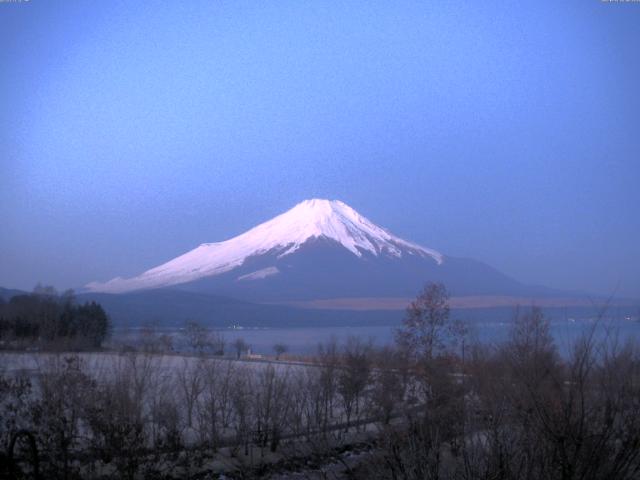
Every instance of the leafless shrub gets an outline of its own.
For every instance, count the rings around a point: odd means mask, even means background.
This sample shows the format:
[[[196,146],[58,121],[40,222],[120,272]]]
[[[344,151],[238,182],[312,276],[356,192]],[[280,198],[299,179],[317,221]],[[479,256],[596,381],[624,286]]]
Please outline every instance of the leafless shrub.
[[[249,455],[249,443],[251,439],[252,421],[252,405],[253,385],[251,372],[246,368],[237,368],[234,380],[231,385],[230,395],[234,410],[233,424],[235,429],[236,445],[244,448],[244,455]]]
[[[344,349],[341,367],[338,374],[338,392],[340,396],[346,417],[346,428],[349,428],[353,416],[358,417],[360,412],[366,387],[369,383],[371,371],[371,353],[372,349],[371,342],[365,343],[354,337],[349,337]]]
[[[86,394],[95,388],[94,382],[86,373],[81,359],[76,355],[54,355],[41,368],[38,385],[40,395],[39,400],[31,405],[40,453],[45,460],[41,463],[43,472],[46,476],[68,478],[77,474],[77,465],[73,465],[73,456],[80,446],[80,437],[82,433],[82,423],[84,411],[86,407]]]
[[[255,417],[255,435],[258,444],[262,447],[268,446],[272,452],[276,451],[286,424],[290,407],[288,376],[288,369],[277,372],[273,365],[269,365],[260,371],[257,377],[256,387],[253,398],[254,402],[253,410]]]
[[[115,372],[114,378],[99,385],[90,401],[87,413],[87,420],[91,430],[90,443],[90,451],[105,464],[114,464],[119,474],[124,478],[133,479],[139,468],[146,444],[144,409],[140,382],[135,377],[136,372],[131,368],[123,368]],[[127,366],[131,367],[132,363]]]
[[[186,412],[186,421],[187,427],[191,428],[193,424],[194,409],[196,408],[200,396],[205,388],[205,384],[203,376],[203,361],[193,362],[188,358],[182,358],[181,366],[177,370],[176,380]]]
[[[198,402],[198,425],[201,441],[206,442],[215,452],[223,434],[230,426],[233,412],[232,391],[234,384],[235,368],[233,362],[207,361],[202,363],[201,368],[203,380],[203,388],[200,402]]]
[[[386,364],[378,366],[373,374],[373,380],[370,393],[373,409],[373,413],[379,417],[384,425],[388,425],[394,412],[401,408],[404,398],[406,385],[403,380],[403,370],[396,368],[399,364],[393,361],[395,355],[392,349],[387,347],[381,355],[390,360]]]

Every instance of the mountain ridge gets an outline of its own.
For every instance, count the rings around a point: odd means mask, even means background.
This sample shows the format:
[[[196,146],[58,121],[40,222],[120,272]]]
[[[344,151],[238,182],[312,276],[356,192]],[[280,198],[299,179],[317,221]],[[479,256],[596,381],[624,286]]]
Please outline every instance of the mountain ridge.
[[[273,253],[280,259],[294,253],[310,240],[323,238],[335,241],[356,257],[367,255],[400,258],[405,255],[429,258],[440,265],[445,257],[439,252],[402,239],[375,224],[340,200],[309,199],[299,203],[289,210],[237,236],[223,242],[203,243],[190,251],[158,266],[150,269],[135,277],[127,279],[117,277],[106,282],[92,282],[86,285],[87,290],[95,292],[118,293],[151,288],[167,287],[195,281],[205,277],[219,275],[239,267],[250,257]],[[279,272],[272,268],[266,274],[274,275]]]
[[[165,288],[226,296],[257,303],[282,303],[343,298],[412,298],[426,282],[443,282],[453,296],[508,296],[527,298],[565,295],[569,293],[545,287],[526,285],[488,265],[476,260],[448,256],[437,251],[400,238],[374,223],[343,202],[336,200],[310,199],[299,203],[287,211],[228,240],[202,244],[186,253],[131,278],[115,278],[106,282],[92,282],[86,285],[86,290],[95,293],[124,293]]]

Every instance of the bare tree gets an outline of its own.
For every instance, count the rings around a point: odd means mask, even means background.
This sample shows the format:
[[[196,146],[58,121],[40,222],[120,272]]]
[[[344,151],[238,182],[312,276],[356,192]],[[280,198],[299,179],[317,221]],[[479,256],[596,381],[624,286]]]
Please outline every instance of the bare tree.
[[[310,376],[303,371],[294,371],[290,379],[290,393],[291,395],[289,421],[289,426],[292,432],[296,435],[301,435],[308,434],[311,423],[310,418],[308,415],[310,404],[312,401],[312,393],[314,389],[310,387],[312,382],[309,382]],[[317,373],[317,369],[304,369],[309,370]]]
[[[167,334],[162,334],[158,336],[158,341],[161,351],[165,353],[169,353],[174,351],[173,337],[171,335]]]
[[[201,355],[209,348],[212,346],[212,340],[209,331],[203,326],[195,321],[187,321],[182,332],[185,338],[187,344],[191,350]]]
[[[259,372],[254,395],[254,411],[256,426],[256,435],[258,443],[261,447],[269,446],[271,451],[275,451],[279,444],[288,414],[290,405],[289,399],[288,376],[288,369],[280,372],[275,369],[273,365],[269,364]]]
[[[202,368],[204,387],[202,394],[202,401],[198,403],[198,415],[201,438],[209,444],[216,451],[223,433],[230,425],[233,408],[232,398],[233,378],[235,374],[235,365],[231,362],[221,362],[216,359],[203,363]]]
[[[219,356],[224,356],[225,353],[226,341],[223,335],[219,332],[210,332],[210,341],[212,349],[214,355]]]
[[[134,479],[142,465],[147,436],[145,427],[147,422],[144,405],[147,382],[142,382],[138,376],[141,372],[150,373],[149,366],[145,363],[145,368],[137,368],[135,359],[116,366],[111,376],[106,378],[91,394],[85,418],[90,431],[90,452],[104,463],[114,463],[121,478]]]
[[[282,355],[288,351],[288,346],[282,343],[278,343],[273,346],[273,349],[276,354],[276,360],[279,360],[281,355]]]
[[[401,408],[404,397],[406,387],[403,381],[404,370],[400,368],[400,364],[397,353],[387,346],[378,354],[380,359],[384,359],[384,363],[380,361],[373,374],[373,384],[371,390],[371,399],[377,414],[382,417],[383,424],[387,425],[390,421],[394,410]]]
[[[46,475],[57,476],[67,478],[78,473],[76,469],[72,468],[72,455],[79,446],[82,413],[85,407],[86,395],[93,387],[93,383],[85,371],[84,365],[78,355],[57,355],[47,360],[41,371],[39,386],[40,390],[41,400],[35,407],[37,414],[37,420],[36,424],[42,453],[48,458]]]
[[[350,422],[354,413],[357,417],[360,412],[361,399],[365,389],[368,384],[371,371],[371,343],[364,343],[355,337],[349,337],[345,346],[343,356],[343,364],[339,372],[338,379],[338,391],[341,397],[344,410],[346,417],[346,429],[350,427]]]
[[[561,359],[550,334],[548,322],[539,309],[533,308],[529,311],[517,311],[508,342],[496,349],[474,348],[469,363],[473,396],[468,413],[469,431],[483,432],[470,435],[462,447],[464,460],[459,467],[459,478],[522,478],[563,480],[576,479],[633,479],[640,473],[640,405],[637,401],[640,396],[640,358],[637,345],[619,344],[614,335],[596,341],[595,326],[588,330],[572,347],[567,357]]]
[[[429,360],[446,352],[447,348],[456,342],[462,332],[462,326],[457,322],[450,322],[449,294],[442,283],[428,283],[420,294],[412,301],[407,309],[402,327],[396,333],[396,342],[400,348],[405,350],[408,354],[417,359]]]
[[[236,358],[239,359],[243,353],[247,351],[248,347],[247,343],[242,338],[238,338],[233,342],[233,346],[236,352]]]
[[[166,346],[166,340],[161,340],[161,334],[159,333],[157,324],[152,323],[144,325],[139,329],[137,342],[141,351],[145,353],[161,353]]]
[[[182,367],[178,369],[177,374],[178,384],[182,394],[186,411],[187,426],[192,428],[193,422],[193,413],[199,398],[204,389],[203,368],[201,362],[194,363],[189,358],[182,358]]]
[[[326,431],[334,415],[334,405],[338,384],[338,373],[339,353],[337,341],[336,337],[331,337],[326,344],[319,344],[318,349],[318,360],[321,366],[320,374],[317,379],[318,385],[317,393],[320,403],[318,411],[319,419],[322,424],[322,430]]]
[[[253,392],[252,372],[244,366],[236,370],[236,374],[231,385],[231,397],[235,413],[233,423],[235,428],[237,445],[244,445],[244,454],[249,455],[249,444],[252,425],[252,404],[251,400]]]

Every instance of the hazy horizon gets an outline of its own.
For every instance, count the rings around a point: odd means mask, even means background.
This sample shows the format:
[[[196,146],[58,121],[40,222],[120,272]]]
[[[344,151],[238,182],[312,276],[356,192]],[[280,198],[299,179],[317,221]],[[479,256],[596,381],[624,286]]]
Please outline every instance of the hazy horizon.
[[[640,103],[640,65],[638,61],[640,7],[636,4],[573,1],[520,4],[461,2],[455,5],[411,2],[391,6],[331,2],[313,5],[206,2],[32,1],[0,4],[0,104],[0,222],[0,287],[31,289],[38,281],[62,289],[80,287],[91,281],[136,275],[206,242],[227,240],[285,211],[306,198],[340,199],[395,235],[452,256],[478,259],[524,283],[640,299],[640,188],[640,137],[637,132]]]

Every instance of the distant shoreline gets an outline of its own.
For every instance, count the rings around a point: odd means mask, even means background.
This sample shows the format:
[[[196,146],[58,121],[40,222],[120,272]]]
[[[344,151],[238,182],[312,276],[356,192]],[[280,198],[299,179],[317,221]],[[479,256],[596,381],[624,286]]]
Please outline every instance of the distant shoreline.
[[[451,308],[482,308],[528,306],[535,305],[541,307],[597,307],[606,305],[606,299],[593,299],[585,297],[535,297],[501,296],[465,296],[451,297],[450,302]],[[283,305],[301,308],[327,310],[404,310],[412,300],[411,298],[397,297],[354,297],[352,298],[335,298],[329,299],[275,302],[267,303],[271,305]],[[608,306],[635,306],[638,302],[630,299],[617,299]]]

